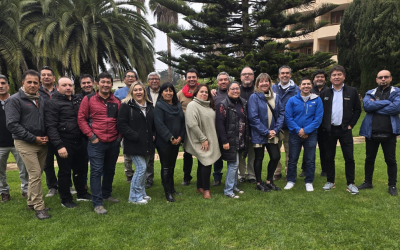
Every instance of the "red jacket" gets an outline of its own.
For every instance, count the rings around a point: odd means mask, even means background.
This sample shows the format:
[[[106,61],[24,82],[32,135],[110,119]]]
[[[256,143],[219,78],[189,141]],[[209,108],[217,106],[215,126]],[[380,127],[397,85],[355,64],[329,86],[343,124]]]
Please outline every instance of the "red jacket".
[[[98,92],[91,94],[84,97],[81,103],[78,114],[78,124],[82,132],[90,139],[91,139],[94,134],[100,141],[105,143],[115,141],[120,135],[117,129],[117,123],[118,111],[121,104],[119,100],[111,92],[108,99],[106,100],[99,96]]]

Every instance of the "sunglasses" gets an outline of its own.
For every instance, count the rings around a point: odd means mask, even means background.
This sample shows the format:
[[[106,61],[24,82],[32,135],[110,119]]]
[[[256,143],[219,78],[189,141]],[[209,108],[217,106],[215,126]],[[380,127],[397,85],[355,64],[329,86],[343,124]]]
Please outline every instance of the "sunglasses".
[[[380,76],[376,78],[382,80],[384,77],[384,79],[388,79],[392,76]]]

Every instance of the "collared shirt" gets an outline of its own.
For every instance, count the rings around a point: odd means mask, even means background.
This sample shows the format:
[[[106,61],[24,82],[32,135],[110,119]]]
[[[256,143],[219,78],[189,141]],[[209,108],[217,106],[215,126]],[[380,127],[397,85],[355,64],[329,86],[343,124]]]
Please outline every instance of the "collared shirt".
[[[153,106],[155,107],[158,97],[159,93],[159,91],[154,92],[153,89],[149,88],[150,90],[150,94],[152,98]]]
[[[332,85],[333,93],[332,108],[331,123],[331,124],[335,126],[338,126],[342,124],[343,114],[343,90],[344,84],[343,84],[340,90],[336,90]]]

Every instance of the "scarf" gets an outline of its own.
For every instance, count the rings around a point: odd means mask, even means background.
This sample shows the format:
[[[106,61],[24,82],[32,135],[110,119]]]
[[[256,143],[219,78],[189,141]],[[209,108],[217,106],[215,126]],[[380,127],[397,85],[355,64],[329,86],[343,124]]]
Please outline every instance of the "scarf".
[[[265,98],[267,102],[271,105],[272,109],[275,109],[275,99],[272,91],[268,91],[267,93],[264,93]],[[270,129],[271,124],[272,122],[272,118],[274,117],[270,108],[268,106],[268,118],[271,118],[269,119],[268,120],[268,128]],[[270,139],[268,139],[268,143],[277,144],[279,140],[279,131],[276,133],[278,133],[274,138]]]
[[[28,98],[28,99],[32,101],[36,104],[36,105],[38,108],[39,104],[38,100],[40,96],[38,92],[34,95],[30,94],[26,92],[24,87],[23,86],[20,88]]]
[[[193,98],[193,93],[189,92],[189,86],[187,83],[182,89],[182,93],[183,93],[185,97],[189,98]],[[199,83],[196,84],[196,85],[197,86]]]
[[[145,117],[146,117],[147,111],[147,102],[144,103],[144,105],[142,105],[135,100],[134,100],[135,102],[138,106]]]

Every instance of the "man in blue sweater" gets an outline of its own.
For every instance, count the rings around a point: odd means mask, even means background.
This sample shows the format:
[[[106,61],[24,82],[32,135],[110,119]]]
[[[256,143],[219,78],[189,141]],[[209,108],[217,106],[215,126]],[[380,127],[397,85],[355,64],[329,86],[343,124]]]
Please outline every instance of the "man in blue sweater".
[[[302,78],[300,84],[300,91],[297,95],[290,98],[286,105],[285,116],[285,120],[289,130],[289,156],[287,178],[288,182],[284,189],[288,190],[294,187],[297,175],[297,163],[302,147],[304,148],[303,157],[305,163],[304,167],[305,175],[305,181],[306,191],[310,192],[314,190],[313,185],[315,169],[315,155],[317,139],[317,131],[322,121],[323,113],[323,105],[321,99],[315,94],[311,94],[312,84],[311,80],[308,78]]]
[[[273,92],[277,94],[283,106],[285,106],[290,98],[300,91],[298,86],[291,80],[291,68],[285,65],[280,67],[278,76],[281,81],[276,84],[272,86]],[[285,154],[285,173],[288,167],[289,145],[289,132],[288,127],[285,121],[284,122],[282,128],[285,135],[284,139],[278,143],[280,149],[283,143],[284,146]],[[279,180],[282,176],[282,165],[279,160],[274,176],[274,180]]]

